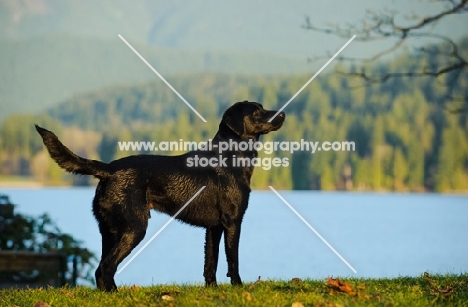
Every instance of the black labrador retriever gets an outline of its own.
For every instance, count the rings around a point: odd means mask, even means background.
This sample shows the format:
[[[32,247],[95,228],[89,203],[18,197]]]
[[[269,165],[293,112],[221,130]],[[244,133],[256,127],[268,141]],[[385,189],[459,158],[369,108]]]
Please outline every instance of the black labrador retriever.
[[[226,256],[228,264],[227,276],[231,278],[231,285],[242,285],[238,264],[238,250],[242,219],[247,208],[250,191],[250,181],[254,166],[250,165],[239,166],[233,162],[238,158],[257,158],[257,151],[252,148],[243,150],[235,145],[220,154],[217,148],[223,142],[235,143],[257,141],[261,135],[277,130],[282,126],[286,115],[282,112],[270,122],[267,121],[277,112],[265,110],[259,103],[245,101],[236,103],[225,111],[217,133],[213,139],[211,149],[197,150],[177,156],[141,155],[130,156],[107,163],[81,158],[72,152],[59,141],[55,134],[36,125],[36,129],[41,136],[52,159],[62,168],[71,173],[94,176],[99,179],[93,203],[93,212],[98,222],[102,240],[102,257],[95,274],[98,289],[109,291],[117,290],[114,278],[118,265],[124,260],[145,236],[151,209],[174,216],[191,197],[204,186],[207,187],[175,218],[186,223],[206,228],[204,275],[206,285],[216,285],[216,274],[221,236],[224,234]],[[218,161],[219,165],[202,167],[193,163],[196,159],[206,158],[213,162]]]

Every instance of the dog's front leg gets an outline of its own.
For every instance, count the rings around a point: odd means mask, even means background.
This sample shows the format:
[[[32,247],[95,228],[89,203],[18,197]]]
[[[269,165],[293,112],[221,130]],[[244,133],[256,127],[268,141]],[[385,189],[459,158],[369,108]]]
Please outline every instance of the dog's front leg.
[[[240,234],[241,228],[239,223],[232,222],[225,228],[224,233],[225,247],[226,255],[228,266],[228,271],[227,276],[231,278],[231,285],[243,285],[239,274],[238,259],[238,254]]]
[[[219,249],[219,245],[223,230],[222,226],[208,227],[206,231],[205,246],[205,255],[204,274],[206,286],[217,286],[216,275],[217,267],[218,263]]]

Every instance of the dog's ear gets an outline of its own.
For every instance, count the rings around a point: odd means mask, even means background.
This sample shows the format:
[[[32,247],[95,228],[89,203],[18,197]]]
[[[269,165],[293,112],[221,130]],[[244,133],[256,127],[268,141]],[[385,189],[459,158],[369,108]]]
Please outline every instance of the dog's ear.
[[[237,104],[228,109],[225,113],[222,121],[227,125],[229,129],[236,133],[237,135],[241,136],[243,135],[245,130],[244,127],[244,114],[242,106],[243,105]]]

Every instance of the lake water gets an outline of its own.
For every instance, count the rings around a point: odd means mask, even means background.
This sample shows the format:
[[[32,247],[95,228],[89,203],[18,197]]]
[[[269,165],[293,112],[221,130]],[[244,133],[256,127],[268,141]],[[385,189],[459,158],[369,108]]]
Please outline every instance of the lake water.
[[[468,273],[468,196],[464,195],[319,192],[278,191],[309,223],[358,273],[354,273],[271,191],[254,191],[251,196],[250,203],[244,219],[240,244],[240,273],[244,281],[255,281],[260,275],[262,279],[323,278],[330,276],[354,277],[379,277],[418,276],[426,271],[430,273]],[[130,264],[115,278],[118,285],[129,284],[148,285],[162,283],[203,283],[204,230],[174,221]],[[91,210],[94,188],[46,188],[42,189],[1,189],[0,194],[8,194],[12,202],[18,205],[17,212],[35,216],[47,212],[58,224],[61,230],[85,242],[85,246],[100,256],[100,235]],[[134,253],[167,222],[169,217],[153,211],[145,240],[136,248]],[[228,282],[224,246],[221,245],[218,272],[218,282]]]

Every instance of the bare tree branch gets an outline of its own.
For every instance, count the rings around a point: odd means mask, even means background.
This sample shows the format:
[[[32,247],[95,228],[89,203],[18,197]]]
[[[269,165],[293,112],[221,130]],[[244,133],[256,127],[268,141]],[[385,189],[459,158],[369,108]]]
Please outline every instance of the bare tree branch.
[[[453,72],[450,84],[444,84],[452,87],[449,92],[453,92],[453,88],[462,72],[468,69],[468,61],[459,50],[459,46],[450,37],[422,30],[429,28],[448,16],[454,14],[463,14],[468,12],[468,0],[438,0],[437,2],[445,4],[444,9],[436,14],[422,17],[418,15],[407,16],[408,20],[415,21],[405,26],[395,20],[396,12],[389,10],[379,13],[368,10],[364,19],[356,23],[347,25],[344,27],[334,24],[326,28],[316,27],[306,15],[305,23],[302,27],[306,29],[334,35],[345,38],[355,34],[358,41],[366,42],[393,38],[397,40],[389,47],[367,58],[355,58],[340,56],[337,60],[366,64],[374,62],[402,48],[410,40],[421,38],[428,38],[437,40],[441,42],[438,46],[418,47],[415,51],[431,56],[437,56],[440,60],[437,67],[424,67],[417,71],[407,71],[387,73],[379,75],[362,68],[360,72],[337,71],[338,73],[359,78],[365,82],[362,86],[385,82],[392,78],[411,77],[437,77]],[[314,57],[307,60],[312,61],[326,57]],[[466,108],[459,108],[453,112],[462,111]],[[461,98],[466,102],[468,97]],[[451,95],[448,99],[454,99]]]

